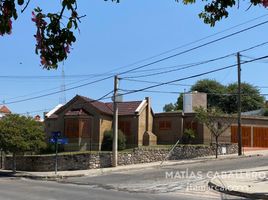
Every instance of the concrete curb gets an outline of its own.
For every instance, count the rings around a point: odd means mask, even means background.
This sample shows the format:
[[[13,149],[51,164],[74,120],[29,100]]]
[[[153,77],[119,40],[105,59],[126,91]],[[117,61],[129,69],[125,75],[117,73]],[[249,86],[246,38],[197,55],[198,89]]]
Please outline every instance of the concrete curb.
[[[216,191],[226,194],[236,196],[252,199],[268,199],[268,193],[264,194],[254,193],[249,193],[237,191],[227,189],[227,188],[222,187],[215,184],[210,181],[208,184],[209,187]]]

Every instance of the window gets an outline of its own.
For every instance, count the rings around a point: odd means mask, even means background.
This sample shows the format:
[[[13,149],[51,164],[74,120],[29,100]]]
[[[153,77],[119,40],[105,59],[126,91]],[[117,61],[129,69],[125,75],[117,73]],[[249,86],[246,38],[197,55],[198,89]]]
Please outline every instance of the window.
[[[171,121],[159,121],[159,130],[170,130],[171,128]]]
[[[79,136],[79,123],[78,119],[65,119],[65,133],[66,137],[71,138],[78,138]]]
[[[185,125],[185,129],[191,129],[197,132],[198,127],[198,123],[196,122],[190,121],[192,122],[186,122]]]

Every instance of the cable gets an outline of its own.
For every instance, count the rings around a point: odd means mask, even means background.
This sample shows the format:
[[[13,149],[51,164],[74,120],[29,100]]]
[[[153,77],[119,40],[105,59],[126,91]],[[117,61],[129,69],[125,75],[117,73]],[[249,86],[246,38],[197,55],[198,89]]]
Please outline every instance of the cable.
[[[163,82],[148,81],[135,79],[129,79],[125,78],[121,80],[136,82],[147,83],[155,84],[159,84]],[[181,84],[174,83],[170,84],[167,85],[181,86],[183,86],[190,87],[194,85],[185,84]]]
[[[241,30],[228,35],[222,37],[211,41],[200,45],[189,49],[172,55],[155,61],[138,67],[119,73],[116,75],[120,75],[128,73],[134,71],[138,69],[141,69],[148,66],[158,63],[171,58],[181,55],[200,48],[204,47],[217,42],[233,36],[252,29],[257,27],[268,23],[268,19],[267,21],[265,21],[247,28]],[[12,101],[5,104],[11,104],[23,102],[31,100],[37,99],[48,96],[60,93],[63,91],[55,91],[57,92],[54,92],[25,99],[16,101]],[[90,82],[66,89],[64,91],[67,91],[75,89],[89,85],[106,80],[107,80],[113,77],[114,76],[110,76]]]
[[[230,54],[216,58],[204,61],[201,61],[197,63],[190,64],[186,64],[186,66],[176,69],[162,71],[160,72],[148,74],[143,75],[139,75],[130,77],[123,77],[126,78],[130,79],[135,78],[139,78],[151,76],[160,75],[167,73],[172,73],[170,72],[178,71],[182,70],[187,69],[198,66],[212,62],[224,59],[230,57],[234,55],[236,55],[236,53],[232,53]],[[268,44],[268,41],[262,43],[246,49],[239,51],[240,53],[248,51],[259,47]],[[175,68],[174,66],[171,68]],[[152,71],[151,69],[150,71]]]
[[[226,29],[218,32],[216,33],[202,38],[185,44],[174,48],[163,52],[147,58],[142,59],[131,64],[126,65],[122,67],[116,68],[113,71],[120,70],[126,68],[133,66],[137,64],[139,64],[149,60],[153,59],[171,52],[191,45],[205,40],[212,37],[228,31],[238,27],[244,25],[262,18],[268,16],[268,14],[265,14],[242,23],[236,25]],[[109,72],[113,72],[111,71],[109,71]]]
[[[185,92],[168,91],[155,90],[145,90],[141,92],[153,93],[157,93],[170,94],[176,94],[176,95],[180,94],[184,94]],[[220,93],[206,92],[207,95],[228,96],[235,96],[240,94],[237,93]],[[120,89],[120,91],[128,92],[132,92],[136,90]],[[251,94],[250,93],[246,94],[248,93],[241,93],[242,96],[251,96]],[[266,94],[259,94],[262,96],[268,95]]]
[[[91,103],[106,99],[110,98],[112,97],[106,97],[114,92],[112,91],[114,90],[111,91],[107,93],[101,97],[95,100],[88,101],[83,103],[77,104],[75,105],[79,106],[77,105],[81,106],[85,105],[87,103]],[[21,115],[29,114],[34,113],[46,111],[53,109],[54,108],[49,108],[51,109],[45,109],[33,111],[22,113],[18,113]]]
[[[166,82],[154,85],[139,89],[124,93],[125,94],[120,94],[119,96],[131,94],[144,91],[150,89],[161,86],[166,85],[172,83],[178,82],[184,80],[190,79],[205,75],[220,71],[231,68],[237,66],[235,63],[234,65],[230,65],[225,67],[220,68],[206,72],[190,76],[183,78],[178,79]],[[268,54],[267,56],[263,56],[252,60],[248,61],[241,62],[241,65],[253,62],[258,60],[262,60],[263,59],[268,58]]]
[[[137,69],[141,69],[148,66],[164,61],[175,57],[192,51],[209,45],[215,43],[233,36],[247,31],[257,27],[268,23],[268,19],[267,21],[265,21],[255,25],[241,30],[230,34],[214,40],[208,42],[194,47],[180,52],[163,58],[157,60],[150,63],[146,64],[140,66],[126,71],[118,74],[119,75],[125,74],[132,71],[136,71]]]
[[[160,72],[148,74],[140,75],[128,77],[122,77],[125,78],[131,79],[134,78],[139,78],[151,76],[160,75],[173,72],[182,70],[187,69],[198,66],[212,62],[226,58],[227,58],[234,55],[235,54],[230,54],[225,56],[224,56],[209,60],[201,62],[187,66],[176,69],[162,71]]]
[[[37,96],[20,100],[8,102],[4,103],[7,105],[23,102],[31,100],[38,99],[40,98],[49,96],[63,92],[63,91],[55,91],[57,92],[52,92],[50,93]],[[110,76],[105,78],[100,79],[87,83],[73,87],[63,90],[66,91],[67,91],[75,89],[89,85],[99,82],[106,80],[107,80],[113,77],[114,76]]]

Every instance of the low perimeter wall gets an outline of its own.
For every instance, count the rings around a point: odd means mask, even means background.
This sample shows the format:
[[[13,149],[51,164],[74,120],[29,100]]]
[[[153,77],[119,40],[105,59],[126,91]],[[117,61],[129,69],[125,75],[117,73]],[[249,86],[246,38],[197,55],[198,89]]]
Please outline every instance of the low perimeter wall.
[[[101,168],[107,167],[111,167],[112,163],[112,153],[108,152],[90,153],[79,153],[75,153],[63,155],[58,156],[58,171],[73,170],[81,170]],[[140,147],[142,148],[137,148],[130,152],[119,152],[118,157],[118,165],[128,165],[142,163],[147,163],[152,162],[161,161],[167,157],[169,150],[166,148],[160,148]],[[53,171],[55,166],[55,155],[35,155],[33,156],[18,156],[16,164],[17,170],[24,171]],[[198,157],[208,156],[215,155],[215,146],[194,146],[186,145],[184,146],[177,146],[173,151],[167,158],[169,160],[177,160],[188,159]],[[236,144],[221,144],[219,148],[219,155],[223,154],[222,153],[222,147],[226,147],[226,154],[237,153],[238,148]],[[4,163],[4,169],[12,169],[12,156],[7,156]]]

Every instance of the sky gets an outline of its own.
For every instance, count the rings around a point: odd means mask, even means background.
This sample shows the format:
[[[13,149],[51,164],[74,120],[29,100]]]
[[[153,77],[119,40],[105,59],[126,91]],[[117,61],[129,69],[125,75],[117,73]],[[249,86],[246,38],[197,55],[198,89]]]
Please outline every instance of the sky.
[[[32,1],[25,12],[19,15],[19,19],[13,23],[13,31],[11,35],[0,37],[0,45],[1,49],[0,58],[0,106],[3,102],[9,107],[13,113],[35,115],[50,110],[56,106],[64,95],[68,101],[78,94],[94,99],[98,99],[113,90],[113,74],[133,69],[182,52],[263,22],[268,19],[268,10],[260,6],[251,7],[248,11],[248,1],[242,1],[238,9],[236,7],[230,10],[229,17],[217,23],[215,27],[211,27],[203,22],[197,15],[203,10],[203,3],[198,3],[186,6],[173,0],[168,1],[140,0],[131,1],[123,0],[119,4],[101,0],[78,1],[78,11],[80,15],[86,15],[79,26],[80,32],[76,32],[77,41],[72,47],[71,52],[67,60],[60,64],[57,70],[44,70],[40,64],[39,56],[35,54],[35,27],[31,19],[31,11],[37,6],[49,12],[60,11],[60,1],[49,0],[44,3],[40,1]],[[146,82],[167,82],[172,80],[181,79],[223,67],[236,64],[237,60],[235,54],[226,58],[205,64],[179,70],[178,69],[188,64],[201,62],[232,54],[268,41],[267,37],[268,23],[188,52],[142,68],[133,72],[120,75],[121,79],[119,85],[120,93],[124,93],[128,90],[136,90],[156,84]],[[196,81],[206,78],[214,79],[225,85],[232,83],[237,81],[237,68],[233,67],[222,71],[177,82],[176,85],[165,85],[151,89],[146,92],[139,92],[123,96],[124,101],[141,100],[147,96],[151,97],[154,112],[161,112],[164,105],[171,102],[175,103],[180,92],[187,91]],[[262,60],[242,65],[242,80],[260,88],[261,94],[268,94],[267,67],[268,60]],[[268,44],[242,53],[241,62],[268,55]],[[67,92],[49,95],[59,91],[64,83]],[[110,76],[107,80],[92,84],[88,83]],[[65,81],[61,77],[63,66],[65,73]],[[39,96],[43,97],[25,101],[24,100]],[[166,70],[174,70],[167,74]],[[76,89],[67,90],[72,87],[77,87]],[[111,100],[105,98],[106,102]]]

